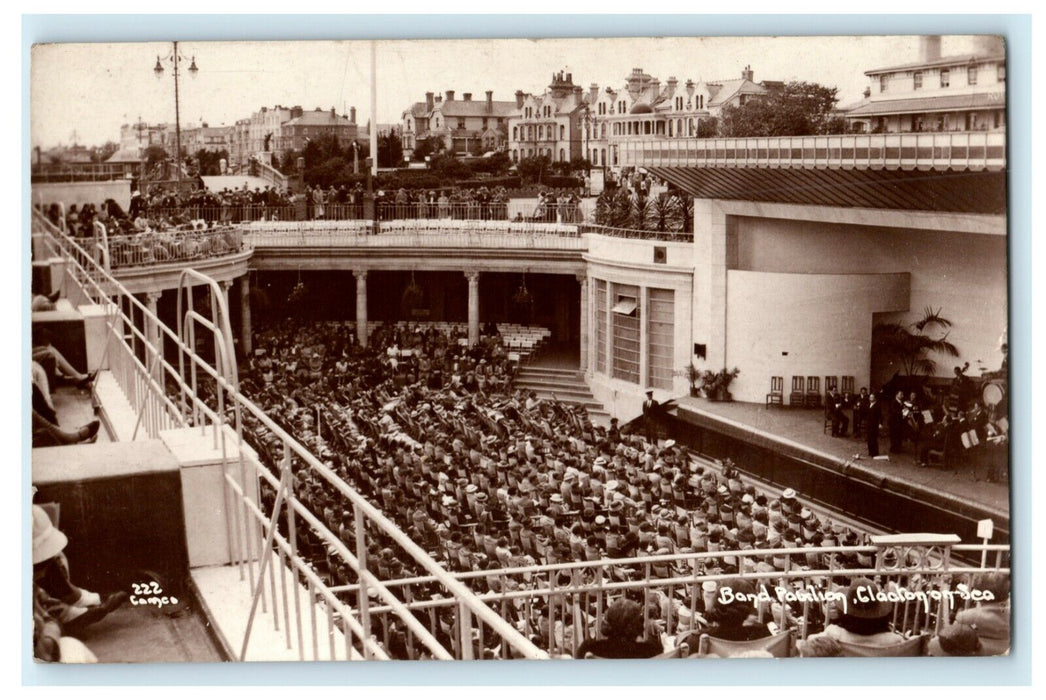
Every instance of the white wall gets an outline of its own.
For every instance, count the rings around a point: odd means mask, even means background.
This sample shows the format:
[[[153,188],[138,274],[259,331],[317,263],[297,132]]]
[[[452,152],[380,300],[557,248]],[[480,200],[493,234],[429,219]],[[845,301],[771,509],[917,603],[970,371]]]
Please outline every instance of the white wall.
[[[989,369],[996,369],[1003,359],[997,345],[1000,334],[1007,326],[1007,238],[1003,236],[957,233],[953,231],[934,231],[827,224],[817,222],[737,217],[738,255],[736,267],[741,270],[772,272],[822,274],[879,274],[907,272],[911,274],[909,311],[884,316],[882,320],[909,323],[921,317],[928,306],[938,310],[953,323],[948,339],[959,348],[961,359],[937,358],[937,376],[950,376],[952,366],[969,360],[974,375],[980,363]],[[893,373],[887,368],[872,381],[881,381]]]
[[[783,376],[787,394],[793,376],[820,376],[831,376],[855,376],[856,387],[869,385],[869,355],[874,312],[907,310],[910,280],[906,273],[861,275],[795,274],[730,270],[728,274],[727,305],[727,367],[742,370],[730,387],[736,401],[761,402],[770,388],[770,376]]]
[[[674,290],[674,349],[673,370],[675,374],[672,390],[655,390],[655,398],[662,401],[687,393],[690,385],[684,370],[690,361],[692,345],[692,303],[694,295],[693,245],[689,242],[672,242],[626,239],[586,233],[589,285],[593,291],[597,278],[612,283],[633,285],[649,288]],[[643,382],[632,384],[594,371],[596,363],[596,309],[590,308],[589,331],[591,342],[588,358],[590,368],[589,385],[594,395],[611,414],[624,422],[640,414],[646,390]],[[654,246],[664,246],[666,253],[666,263],[653,263]],[[645,327],[648,320],[648,309],[643,309],[641,316],[644,330],[640,337],[646,339]],[[644,347],[641,373],[645,376],[646,352]]]

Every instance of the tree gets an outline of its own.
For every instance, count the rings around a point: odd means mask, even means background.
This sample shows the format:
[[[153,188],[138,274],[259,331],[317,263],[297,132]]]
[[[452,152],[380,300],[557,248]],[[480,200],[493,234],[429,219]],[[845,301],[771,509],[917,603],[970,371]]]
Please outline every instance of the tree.
[[[379,167],[400,167],[403,162],[403,151],[401,141],[398,135],[394,133],[379,135],[377,148],[378,156],[378,163]]]
[[[541,156],[533,156],[521,159],[517,165],[517,170],[524,181],[532,183],[540,183],[545,172],[548,171],[551,164],[551,159],[547,156],[543,155]]]
[[[719,120],[715,117],[711,117],[709,118],[704,118],[699,120],[697,127],[697,138],[713,138],[718,135],[719,125]]]
[[[228,152],[224,149],[216,151],[212,150],[201,149],[196,152],[195,157],[199,166],[199,175],[220,175],[221,171],[220,160],[225,159],[228,163]]]
[[[797,136],[833,133],[828,130],[838,128],[834,121],[833,109],[837,101],[837,89],[803,81],[791,81],[781,89],[760,97],[750,99],[741,106],[729,105],[722,110],[719,121],[719,136],[728,137],[772,136]]]
[[[338,140],[334,135],[324,134],[309,140],[302,152],[305,159],[306,170],[319,166],[332,159],[345,156]]]
[[[112,141],[108,141],[101,146],[92,149],[91,156],[92,163],[101,163],[106,161],[119,150],[119,144]]]
[[[947,340],[948,333],[934,337],[925,332],[935,327],[943,330],[951,327],[951,321],[940,315],[941,309],[934,310],[927,306],[922,318],[909,325],[898,323],[879,323],[874,326],[872,343],[874,351],[884,356],[899,360],[907,376],[930,375],[936,371],[936,364],[928,355],[933,354],[942,354],[954,357],[960,356],[956,346]]]
[[[164,147],[158,144],[154,144],[147,147],[144,152],[147,165],[151,167],[157,163],[166,161],[168,157],[167,153]]]
[[[430,136],[418,141],[416,147],[412,153],[413,160],[417,162],[423,162],[426,156],[432,156],[441,153],[445,150],[445,143],[442,138],[434,136]]]

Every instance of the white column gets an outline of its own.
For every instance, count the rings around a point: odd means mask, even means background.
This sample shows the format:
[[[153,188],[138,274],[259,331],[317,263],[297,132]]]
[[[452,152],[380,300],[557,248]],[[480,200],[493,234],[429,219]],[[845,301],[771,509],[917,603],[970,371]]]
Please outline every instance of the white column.
[[[252,352],[252,325],[250,301],[250,295],[249,276],[245,275],[239,279],[241,314],[241,345],[244,355],[246,355]]]
[[[589,309],[588,290],[589,286],[588,281],[587,274],[578,274],[576,277],[580,284],[580,347],[579,370],[582,372],[587,372],[588,364],[589,332]]]
[[[356,305],[357,335],[358,341],[361,347],[366,347],[368,339],[367,326],[367,287],[366,283],[368,271],[364,269],[357,269],[353,271],[356,279]]]
[[[706,344],[707,350],[703,368],[717,370],[727,365],[726,350],[726,295],[728,260],[728,232],[727,217],[718,203],[712,200],[695,199],[694,250],[695,273],[694,277],[693,342]]]
[[[613,341],[614,329],[614,316],[611,312],[615,302],[615,285],[608,280],[606,280],[606,288],[605,303],[604,308],[599,312],[605,315],[607,326],[606,326],[605,349],[606,363],[605,368],[606,376],[611,379],[614,375]]]
[[[649,387],[648,331],[648,322],[647,318],[648,308],[648,288],[642,285],[639,289],[639,304],[638,313],[639,327],[640,349],[639,386],[645,390]]]
[[[479,340],[479,272],[474,270],[468,270],[464,273],[468,281],[468,342],[470,347],[475,345]]]
[[[146,356],[147,366],[156,380],[162,385],[163,370],[161,366],[163,347],[163,338],[157,322],[158,316],[158,302],[162,295],[162,291],[150,291],[145,293],[146,307],[151,316],[146,318],[145,329],[146,338],[150,347],[146,349]]]

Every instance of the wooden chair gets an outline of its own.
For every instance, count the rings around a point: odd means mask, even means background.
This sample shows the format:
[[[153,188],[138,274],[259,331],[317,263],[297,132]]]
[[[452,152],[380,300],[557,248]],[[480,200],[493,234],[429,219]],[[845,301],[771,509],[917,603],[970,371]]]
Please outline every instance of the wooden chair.
[[[793,407],[802,407],[805,402],[805,378],[801,376],[792,376],[792,387],[789,399],[789,405]]]
[[[787,658],[791,656],[794,647],[795,627],[764,638],[748,641],[733,641],[716,638],[704,633],[699,639],[699,654],[704,655],[711,653],[723,658],[729,658],[748,651],[768,651],[776,658]]]
[[[871,657],[914,657],[925,656],[930,637],[928,633],[924,633],[890,646],[885,647],[849,642],[837,641],[844,657],[856,657],[860,658]]]
[[[824,403],[827,403],[827,395],[830,390],[835,389],[838,393],[839,389],[838,377],[834,376],[825,376],[824,379],[823,395]]]
[[[783,406],[783,377],[777,376],[772,376],[770,393],[766,394],[766,407],[773,405]]]
[[[822,397],[820,387],[820,377],[816,376],[808,376],[806,380],[806,385],[805,406],[815,408],[822,406]]]

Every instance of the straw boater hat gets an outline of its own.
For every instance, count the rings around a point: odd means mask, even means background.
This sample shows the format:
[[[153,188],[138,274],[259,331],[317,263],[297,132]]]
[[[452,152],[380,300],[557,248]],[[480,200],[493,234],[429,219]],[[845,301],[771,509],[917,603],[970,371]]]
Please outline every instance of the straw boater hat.
[[[782,493],[781,500],[794,500],[796,497],[796,493],[794,489],[788,488]]]

